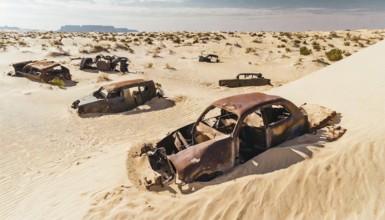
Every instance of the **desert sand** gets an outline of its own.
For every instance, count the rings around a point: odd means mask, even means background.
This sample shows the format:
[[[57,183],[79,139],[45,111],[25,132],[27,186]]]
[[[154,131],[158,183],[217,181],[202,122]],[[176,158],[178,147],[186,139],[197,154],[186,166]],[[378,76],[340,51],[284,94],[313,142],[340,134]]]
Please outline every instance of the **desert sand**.
[[[145,33],[114,35],[110,34],[30,33],[0,32],[0,219],[239,219],[385,219],[385,187],[385,138],[384,97],[385,91],[384,30],[356,30],[351,31],[291,33],[268,32],[250,33],[187,33]],[[147,191],[137,179],[146,163],[145,159],[135,155],[134,149],[144,143],[160,139],[167,133],[195,120],[208,105],[217,99],[231,95],[256,91],[279,95],[297,104],[312,103],[329,107],[340,113],[337,123],[348,130],[338,141],[328,142],[326,128],[314,134],[308,134],[286,142],[259,155],[229,172],[209,182],[187,184]],[[108,83],[137,78],[152,79],[161,84],[167,99],[156,98],[132,111],[95,117],[80,118],[70,106],[73,101]],[[46,59],[58,61],[69,68],[77,84],[63,89],[56,86],[31,81],[25,78],[6,76],[12,69],[11,63],[34,59]],[[129,74],[80,71],[77,57],[92,56],[105,52],[128,57],[130,61]],[[218,87],[218,79],[233,78],[240,72],[260,72],[267,78],[271,78],[273,86],[230,88]],[[199,63],[197,58],[200,53],[214,53],[219,55],[221,63]],[[336,62],[327,60],[325,52],[336,47],[344,51],[344,59]],[[299,51],[304,45],[313,51],[309,56],[301,55]]]

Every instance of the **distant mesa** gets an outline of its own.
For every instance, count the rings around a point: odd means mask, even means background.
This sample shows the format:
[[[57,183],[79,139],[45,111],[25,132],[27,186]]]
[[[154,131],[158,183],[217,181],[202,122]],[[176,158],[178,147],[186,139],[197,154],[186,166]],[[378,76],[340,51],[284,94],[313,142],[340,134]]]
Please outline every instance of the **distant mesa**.
[[[8,30],[17,31],[21,29],[18,27],[14,27],[4,26],[0,26],[0,30]]]
[[[30,31],[32,32],[39,31],[36,29],[23,28],[11,26],[4,25],[6,26],[0,26],[0,30],[3,31],[9,31],[24,32]]]
[[[61,26],[61,28],[57,31],[62,32],[138,32],[138,30],[123,28],[116,28],[113,26],[92,25],[64,25],[66,26]]]

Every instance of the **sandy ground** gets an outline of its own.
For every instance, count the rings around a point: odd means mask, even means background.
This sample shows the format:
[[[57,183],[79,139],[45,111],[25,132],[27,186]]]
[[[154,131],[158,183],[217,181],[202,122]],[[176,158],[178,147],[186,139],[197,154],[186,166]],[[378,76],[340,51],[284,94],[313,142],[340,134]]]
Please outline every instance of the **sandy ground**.
[[[268,219],[385,219],[385,190],[384,186],[385,132],[384,105],[385,65],[382,56],[385,46],[383,30],[359,30],[355,31],[291,33],[266,32],[260,33],[199,33],[158,33],[153,36],[149,33],[117,36],[97,34],[83,35],[51,33],[0,33],[0,203],[0,219],[163,219],[249,219],[257,217]],[[166,133],[195,120],[207,105],[219,98],[256,90],[285,97],[297,104],[314,103],[329,107],[341,113],[337,123],[348,130],[342,138],[334,142],[326,141],[326,130],[303,136],[271,149],[234,169],[230,172],[208,183],[179,184],[179,187],[146,191],[129,175],[141,172],[130,164],[144,165],[146,161],[132,157],[132,148],[142,143],[162,138]],[[73,101],[110,82],[97,82],[100,72],[78,70],[79,60],[70,61],[70,57],[94,56],[99,53],[85,54],[94,45],[103,45],[112,54],[127,56],[131,61],[129,74],[107,73],[112,82],[138,78],[151,79],[161,83],[168,99],[155,99],[140,108],[128,112],[81,119],[70,106]],[[8,64],[26,60],[45,58],[58,61],[70,68],[77,85],[65,89],[5,75],[13,68]],[[233,78],[240,72],[262,72],[265,77],[272,79],[273,86],[249,87],[229,89],[218,86],[218,79]],[[339,48],[345,51],[343,61],[330,62],[324,54],[332,48]],[[221,63],[198,63],[197,56],[202,53],[217,53],[220,57]],[[308,57],[300,54],[294,40],[314,51]],[[67,52],[71,56],[49,57],[49,51]],[[320,44],[320,52],[312,47],[313,40]],[[177,43],[175,35],[185,41]],[[126,49],[119,49],[118,44],[126,45]],[[327,66],[316,60],[333,64]]]

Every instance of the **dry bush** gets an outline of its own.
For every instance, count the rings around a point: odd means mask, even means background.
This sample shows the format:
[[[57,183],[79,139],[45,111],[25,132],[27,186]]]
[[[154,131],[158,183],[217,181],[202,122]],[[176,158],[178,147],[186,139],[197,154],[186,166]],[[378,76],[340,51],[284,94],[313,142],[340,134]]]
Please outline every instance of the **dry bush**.
[[[110,81],[112,80],[110,79],[108,74],[104,73],[102,73],[98,75],[97,82]]]
[[[305,46],[304,46],[300,48],[300,53],[301,55],[305,55],[306,56],[311,54],[313,52]]]
[[[147,63],[146,68],[150,68],[149,69],[153,68],[153,63],[149,62],[151,63]]]
[[[51,45],[56,46],[63,46],[63,43],[60,41],[63,39],[58,39],[60,40],[53,40],[51,43]]]
[[[315,51],[320,51],[321,48],[319,43],[315,41],[313,41],[312,44],[313,49],[317,50]]]
[[[178,44],[179,44],[185,40],[181,40],[177,35],[173,40],[173,43]]]
[[[175,102],[173,103],[179,103],[187,101],[188,99],[186,96],[182,95],[178,95],[171,98],[171,100]]]
[[[88,53],[96,53],[105,52],[109,53],[109,46],[107,45],[105,46],[101,45],[97,44],[99,45],[91,45],[89,51],[88,49]]]
[[[0,42],[0,49],[4,51],[6,51],[7,47],[7,44],[3,43],[5,42]]]
[[[161,48],[157,47],[155,48],[154,48],[152,52],[150,53],[152,53],[152,57],[155,58],[159,58],[160,57],[159,54],[161,52]]]
[[[125,50],[129,50],[129,45],[127,44],[122,44],[118,43],[115,45],[115,49]]]
[[[331,31],[329,34],[329,38],[338,38],[339,37],[335,31]]]
[[[342,53],[343,52],[339,49],[335,49],[337,48],[333,49],[325,53],[327,57],[330,61],[337,61],[342,59],[343,58]]]
[[[57,51],[59,52],[55,51],[52,51],[48,53],[47,56],[54,57],[66,56],[70,56],[70,53],[66,51]]]
[[[246,48],[245,49],[245,53],[253,53],[257,51],[253,48],[249,47],[248,47]]]
[[[258,44],[262,43],[262,40],[260,39],[255,39],[251,42],[258,43],[260,43]]]
[[[61,88],[64,88],[65,84],[64,80],[61,79],[57,77],[54,78],[50,81],[49,82],[50,84],[55,85]]]
[[[20,46],[28,46],[28,44],[23,40],[19,40],[18,43]]]
[[[165,68],[163,69],[176,70],[176,68],[171,66],[169,63],[166,63]]]
[[[239,48],[243,48],[242,47],[239,43],[235,43],[234,46]]]
[[[343,51],[343,53],[346,57],[351,55],[351,53],[347,51]]]

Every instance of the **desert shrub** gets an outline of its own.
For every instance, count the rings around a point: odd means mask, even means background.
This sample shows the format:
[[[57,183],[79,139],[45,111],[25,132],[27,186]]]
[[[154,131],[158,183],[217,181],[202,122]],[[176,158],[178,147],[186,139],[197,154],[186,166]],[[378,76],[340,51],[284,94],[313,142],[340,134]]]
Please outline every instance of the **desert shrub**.
[[[176,68],[171,66],[168,62],[167,64],[166,62],[165,69],[176,70]]]
[[[306,56],[311,54],[313,52],[306,47],[304,46],[300,48],[300,53],[301,55],[305,55]]]
[[[291,52],[291,49],[287,47],[285,49],[286,52]]]
[[[239,43],[235,43],[234,46],[239,48],[243,48],[242,47]]]
[[[109,74],[103,73],[99,75],[98,74],[97,82],[110,81],[111,81],[111,80],[108,75]]]
[[[254,48],[248,47],[246,48],[245,49],[245,53],[257,52],[256,51]]]
[[[27,46],[28,45],[25,41],[21,40],[17,43],[21,46]]]
[[[338,36],[336,32],[335,31],[331,31],[329,34],[329,37],[332,38],[338,38]]]
[[[66,56],[70,56],[70,53],[66,51],[60,50],[62,51],[56,52],[58,51],[53,51],[49,52],[47,56],[54,57]]]
[[[153,63],[147,63],[146,69],[147,68],[153,68]]]
[[[313,41],[312,44],[313,49],[317,50],[315,51],[320,51],[321,48],[319,43],[315,41]]]
[[[339,49],[334,48],[336,49],[331,49],[331,50],[325,53],[327,57],[330,61],[337,61],[342,59],[343,58],[342,53],[343,52]]]
[[[151,38],[147,38],[143,41],[150,45],[154,44],[153,43],[153,40]]]
[[[179,44],[183,41],[177,36],[173,39],[173,43],[178,44]]]
[[[3,42],[0,42],[0,49],[3,49],[1,50],[6,51],[7,46],[8,45]]]
[[[343,53],[346,57],[351,55],[351,53],[347,51],[343,51]]]
[[[93,45],[91,48],[90,53],[91,53],[108,52],[106,53],[110,52],[108,50],[108,46],[98,45]]]
[[[61,39],[57,40],[53,40],[51,43],[52,45],[57,46],[63,46],[63,42],[62,44]]]
[[[336,47],[332,44],[328,44],[328,46],[333,48]]]
[[[346,41],[344,43],[345,46],[350,46],[350,42]]]
[[[350,39],[352,39],[352,41],[357,42],[362,39],[361,38],[360,36],[354,36]]]
[[[301,47],[300,46],[300,43],[302,43],[298,40],[294,40],[293,42],[293,46],[297,48]]]
[[[128,50],[129,49],[129,45],[127,44],[122,44],[118,43],[115,45],[115,49]]]
[[[53,78],[51,81],[49,81],[50,84],[55,85],[62,88],[63,86],[64,88],[65,84],[64,80],[63,80],[58,77]]]

